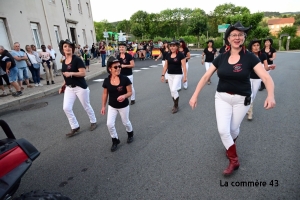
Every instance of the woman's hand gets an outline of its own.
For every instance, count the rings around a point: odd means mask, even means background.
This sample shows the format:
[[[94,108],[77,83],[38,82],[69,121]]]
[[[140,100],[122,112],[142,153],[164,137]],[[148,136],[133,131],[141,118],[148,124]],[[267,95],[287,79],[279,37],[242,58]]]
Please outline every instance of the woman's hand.
[[[193,95],[190,100],[189,103],[192,109],[194,109],[197,105],[197,97],[196,97]]]
[[[264,108],[266,109],[270,109],[275,107],[276,103],[274,97],[267,97],[264,104]]]
[[[161,76],[161,82],[164,82],[165,80],[164,76]]]
[[[105,107],[102,107],[100,113],[103,115],[105,115],[106,109]]]
[[[270,70],[274,70],[276,67],[276,65],[274,64],[270,65],[269,68]]]
[[[202,59],[201,64],[204,65],[204,60],[203,61]]]
[[[63,72],[63,75],[68,78],[69,77],[71,77],[72,73],[73,72]]]
[[[183,78],[183,83],[187,82],[187,77],[185,75]]]
[[[125,95],[122,95],[118,97],[117,100],[118,102],[122,102],[126,99]]]

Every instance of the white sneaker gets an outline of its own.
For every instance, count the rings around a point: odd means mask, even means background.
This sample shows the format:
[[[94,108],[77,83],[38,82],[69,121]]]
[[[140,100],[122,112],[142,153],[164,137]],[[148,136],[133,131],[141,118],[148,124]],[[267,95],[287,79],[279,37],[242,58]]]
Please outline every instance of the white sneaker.
[[[8,90],[10,91],[8,92],[13,93],[13,90],[11,89]]]
[[[35,87],[38,87],[38,84],[36,82]]]
[[[43,84],[39,83],[38,86],[43,86]]]

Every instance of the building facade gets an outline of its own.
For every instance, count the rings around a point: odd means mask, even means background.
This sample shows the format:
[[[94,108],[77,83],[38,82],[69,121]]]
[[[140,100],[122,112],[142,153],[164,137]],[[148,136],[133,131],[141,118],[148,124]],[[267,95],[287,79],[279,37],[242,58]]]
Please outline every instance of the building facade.
[[[270,30],[270,33],[273,35],[277,36],[280,31],[282,27],[289,26],[293,26],[293,25],[295,21],[296,20],[292,17],[290,18],[286,18],[270,19],[268,21],[268,26]]]
[[[91,8],[90,0],[0,0],[0,45],[3,45],[8,50],[12,50],[14,42],[19,42],[22,49],[25,49],[25,45],[35,44],[38,49],[40,50],[42,44],[46,45],[46,46],[50,44],[57,53],[57,60],[61,59],[61,54],[59,52],[58,44],[61,39],[68,39],[82,46],[87,45],[91,46],[96,41],[95,32]]]

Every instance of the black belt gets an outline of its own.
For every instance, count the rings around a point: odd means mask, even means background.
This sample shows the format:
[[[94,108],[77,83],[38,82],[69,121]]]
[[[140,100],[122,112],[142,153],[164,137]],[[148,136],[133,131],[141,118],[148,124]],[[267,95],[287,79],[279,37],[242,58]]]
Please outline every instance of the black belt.
[[[71,88],[75,88],[77,86],[73,84],[71,85],[66,85]]]
[[[229,92],[225,92],[231,95],[235,95],[235,93]]]

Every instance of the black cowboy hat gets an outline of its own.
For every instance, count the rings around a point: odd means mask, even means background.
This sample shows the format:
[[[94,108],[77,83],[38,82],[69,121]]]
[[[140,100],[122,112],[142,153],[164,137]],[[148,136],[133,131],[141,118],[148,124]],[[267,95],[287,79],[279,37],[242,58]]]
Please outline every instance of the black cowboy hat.
[[[184,39],[182,38],[180,38],[179,40],[180,44],[181,42],[184,43],[185,43]]]
[[[211,44],[214,45],[214,41],[213,40],[209,40],[205,43],[208,44],[209,42],[213,43]]]
[[[170,45],[180,45],[180,42],[176,40],[172,40],[169,44]]]
[[[109,69],[113,63],[121,62],[113,56],[110,56],[107,61],[107,72],[110,73]]]
[[[248,46],[248,50],[251,51],[252,51],[252,45],[256,43],[260,43],[258,44],[261,45],[261,41],[263,40],[259,39],[253,38],[255,39],[251,40]]]
[[[271,38],[267,38],[263,40],[264,44],[267,40],[268,41],[271,43],[272,46],[273,42],[273,39]]]
[[[118,46],[126,46],[128,45],[124,42],[120,42],[119,41]]]
[[[64,55],[63,50],[63,46],[64,44],[68,44],[71,45],[73,54],[75,50],[75,43],[72,42],[68,39],[64,40],[61,40],[59,44],[59,50],[62,55]]]
[[[238,20],[238,22],[234,24],[229,26],[226,31],[225,34],[225,42],[228,46],[229,45],[228,40],[227,40],[230,34],[233,30],[238,30],[243,32],[247,34],[248,31],[253,27],[249,26],[251,27],[244,27]]]
[[[165,40],[164,39],[163,44],[168,43],[168,42],[169,41]]]

